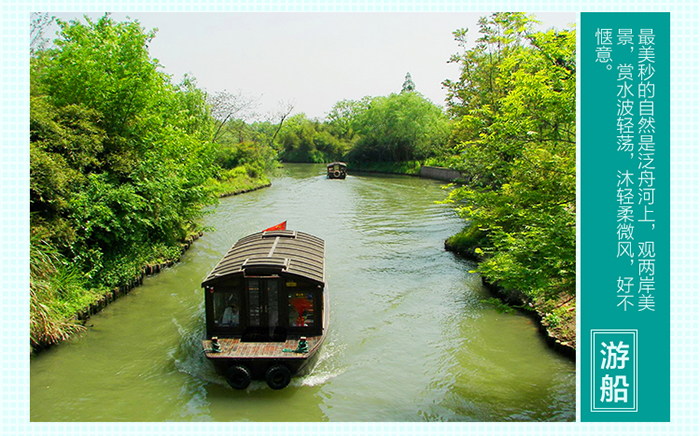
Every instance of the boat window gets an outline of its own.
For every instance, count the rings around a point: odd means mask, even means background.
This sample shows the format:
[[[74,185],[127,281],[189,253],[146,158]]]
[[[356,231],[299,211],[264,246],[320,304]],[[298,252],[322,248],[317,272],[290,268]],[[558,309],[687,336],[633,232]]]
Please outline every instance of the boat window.
[[[310,327],[314,326],[315,319],[314,316],[314,301],[312,292],[294,291],[288,293],[289,309],[289,325],[295,327]]]
[[[267,280],[267,291],[268,305],[267,303],[268,311],[268,326],[275,327],[279,325],[279,305],[278,288],[279,288],[277,280]]]
[[[261,318],[262,312],[259,282],[257,279],[249,279],[248,282],[248,325],[257,327],[261,326]]]
[[[214,292],[213,297],[214,324],[219,327],[237,327],[240,323],[240,297],[238,292],[233,293],[225,292]]]

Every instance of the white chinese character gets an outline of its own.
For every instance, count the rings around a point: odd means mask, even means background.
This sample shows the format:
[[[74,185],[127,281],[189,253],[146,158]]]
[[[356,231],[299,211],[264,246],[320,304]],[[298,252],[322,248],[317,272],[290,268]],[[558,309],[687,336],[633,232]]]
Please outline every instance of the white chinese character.
[[[639,256],[645,258],[654,258],[655,256],[655,242],[653,241],[650,241],[646,242],[641,242],[637,245],[639,245]]]
[[[655,37],[654,32],[653,34],[653,29],[641,29],[640,31],[639,40],[639,44],[644,45],[654,45],[655,43],[654,39]]]
[[[612,40],[613,34],[612,29],[598,29],[596,32],[595,36],[597,37],[597,41],[598,45],[612,45]]]
[[[655,72],[655,70],[652,65],[650,65],[644,64],[640,66],[638,75],[641,81],[647,81],[652,77],[654,76]]]
[[[629,205],[623,205],[618,208],[617,218],[617,222],[633,222],[634,220],[633,212],[633,207]]]
[[[617,190],[617,200],[620,205],[626,205],[633,204],[634,195],[632,189],[628,188],[623,189],[619,188]]]
[[[631,177],[634,175],[628,171],[622,172],[618,170],[618,181],[617,186],[623,186],[628,187],[633,183]]]
[[[639,102],[639,104],[640,110],[639,115],[644,117],[647,116],[654,116],[654,101],[652,100],[644,100]]]
[[[618,45],[633,45],[633,38],[632,29],[619,29],[618,32]]]
[[[654,275],[655,271],[655,259],[640,259],[639,261],[638,270],[640,275],[645,274],[650,275]]]
[[[634,124],[631,117],[619,117],[617,120],[618,132],[621,134],[629,134],[634,133]]]
[[[653,46],[649,47],[641,47],[639,50],[639,59],[638,63],[649,62],[653,63],[655,58],[655,51]]]
[[[640,197],[639,202],[638,204],[642,204],[642,202],[643,202],[649,205],[654,205],[655,192],[655,188],[641,188],[639,193]]]
[[[639,133],[655,133],[655,121],[653,117],[644,117],[639,119],[641,120],[638,122],[639,128]]]
[[[619,109],[618,110],[618,114],[617,112],[618,117],[623,117],[628,115],[632,116],[633,115],[632,111],[634,104],[634,102],[630,100],[624,100],[622,101],[618,100],[617,104]]]
[[[652,135],[641,135],[640,138],[639,147],[639,151],[642,151],[655,152],[655,147],[654,136]]]
[[[632,243],[629,241],[618,241],[618,247],[617,258],[625,256],[632,258],[634,257],[634,255],[632,247]]]
[[[630,64],[622,64],[618,66],[618,81],[624,80],[628,80],[632,81],[633,79],[633,66]]]
[[[601,389],[602,393],[600,401],[603,402],[612,402],[614,397],[613,396],[613,378],[606,374],[602,379]]]
[[[640,83],[638,86],[638,97],[641,98],[646,98],[653,99],[655,95],[655,84],[647,83]]]
[[[644,209],[644,214],[643,212],[644,217],[643,219],[639,219],[638,222],[644,222],[655,223],[655,218],[651,217],[650,215],[655,213],[653,210],[649,209],[649,205],[644,204]],[[652,224],[652,229],[654,229],[655,224]]]
[[[634,306],[634,305],[629,299],[633,298],[633,296],[627,295],[618,295],[618,298],[622,298],[621,299],[620,303],[616,306],[618,307],[622,305],[623,306],[623,310],[626,312],[628,306]]]
[[[628,152],[632,151],[634,147],[633,143],[634,137],[633,135],[618,135],[617,137],[618,147],[617,151],[623,151]]]
[[[621,341],[616,345],[612,341],[608,344],[602,342],[601,344],[605,349],[600,352],[605,356],[602,361],[601,369],[625,369],[625,364],[629,359],[628,355],[629,349],[629,344],[626,344]]]
[[[655,304],[654,297],[651,293],[647,295],[641,295],[640,298],[639,307],[638,311],[648,310],[653,311],[655,311]]]
[[[652,165],[654,161],[654,153],[640,153],[639,156],[640,163],[639,161],[638,169],[646,169],[648,170],[656,168]],[[653,202],[653,192],[651,196]],[[647,196],[645,193],[645,199]]]
[[[621,240],[634,240],[633,233],[634,229],[634,225],[630,223],[622,223],[618,225],[617,229],[618,239]]]
[[[617,282],[618,293],[623,292],[621,293],[629,294],[632,286],[633,286],[633,278],[631,277],[618,277]]]
[[[627,402],[627,388],[629,385],[626,380],[626,375],[617,375],[614,379],[607,374],[602,379],[601,389],[602,393],[600,401],[609,403],[612,402]]]
[[[627,96],[634,96],[632,92],[632,86],[629,82],[624,82],[624,83],[617,86],[619,90],[618,91],[617,96],[623,98],[627,98]]]
[[[654,173],[650,171],[642,171],[640,176],[639,183],[639,188],[640,186],[641,188],[644,183],[647,187],[653,187],[655,178]]]

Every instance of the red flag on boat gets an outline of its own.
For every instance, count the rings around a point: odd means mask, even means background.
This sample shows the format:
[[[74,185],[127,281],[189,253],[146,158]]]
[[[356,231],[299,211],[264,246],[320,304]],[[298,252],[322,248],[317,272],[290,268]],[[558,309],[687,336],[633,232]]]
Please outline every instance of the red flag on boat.
[[[287,221],[285,221],[281,223],[269,228],[264,230],[263,232],[273,231],[280,230],[286,230],[286,225]]]

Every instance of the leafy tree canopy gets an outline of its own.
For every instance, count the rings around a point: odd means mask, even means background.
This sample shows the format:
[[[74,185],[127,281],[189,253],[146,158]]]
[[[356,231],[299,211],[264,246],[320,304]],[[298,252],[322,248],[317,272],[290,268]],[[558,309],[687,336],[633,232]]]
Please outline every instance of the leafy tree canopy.
[[[462,29],[453,33],[463,51],[453,56],[450,61],[460,64],[462,70],[458,80],[443,82],[448,91],[448,110],[455,121],[451,141],[455,157],[451,165],[467,174],[467,183],[451,191],[448,200],[470,224],[471,243],[486,256],[479,269],[488,279],[509,288],[525,290],[533,298],[555,298],[563,294],[573,295],[575,291],[575,83],[575,34],[574,30],[534,32],[532,19],[521,13],[499,13],[481,19],[475,47],[468,49],[468,29]]]
[[[186,78],[181,85],[172,85],[168,76],[160,72],[158,62],[149,57],[148,44],[156,33],[145,31],[137,21],[115,22],[108,14],[95,21],[58,21],[61,31],[53,47],[38,53],[32,65],[31,136],[31,205],[33,230],[40,233],[95,279],[105,270],[106,263],[116,263],[118,259],[131,259],[136,265],[155,245],[174,246],[195,228],[202,206],[212,201],[203,186],[214,173],[211,137],[214,125],[203,92],[197,89],[194,79]]]
[[[415,85],[410,74],[411,73],[406,73],[405,79],[402,88],[401,92],[411,92],[415,91]]]
[[[448,119],[440,107],[436,106],[417,92],[407,92],[372,98],[367,104],[365,109],[358,111],[349,126],[360,136],[349,154],[349,160],[368,162],[398,162],[424,159],[441,152],[449,133]]]

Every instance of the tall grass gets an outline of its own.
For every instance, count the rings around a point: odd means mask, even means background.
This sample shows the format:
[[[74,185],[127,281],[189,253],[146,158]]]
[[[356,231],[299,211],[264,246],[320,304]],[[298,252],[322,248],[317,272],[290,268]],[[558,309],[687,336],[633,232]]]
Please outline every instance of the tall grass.
[[[72,334],[84,330],[83,326],[79,324],[75,320],[69,319],[61,309],[62,301],[61,294],[80,292],[77,276],[69,271],[56,249],[36,235],[32,235],[30,243],[30,340],[33,348],[42,348],[66,339]]]

